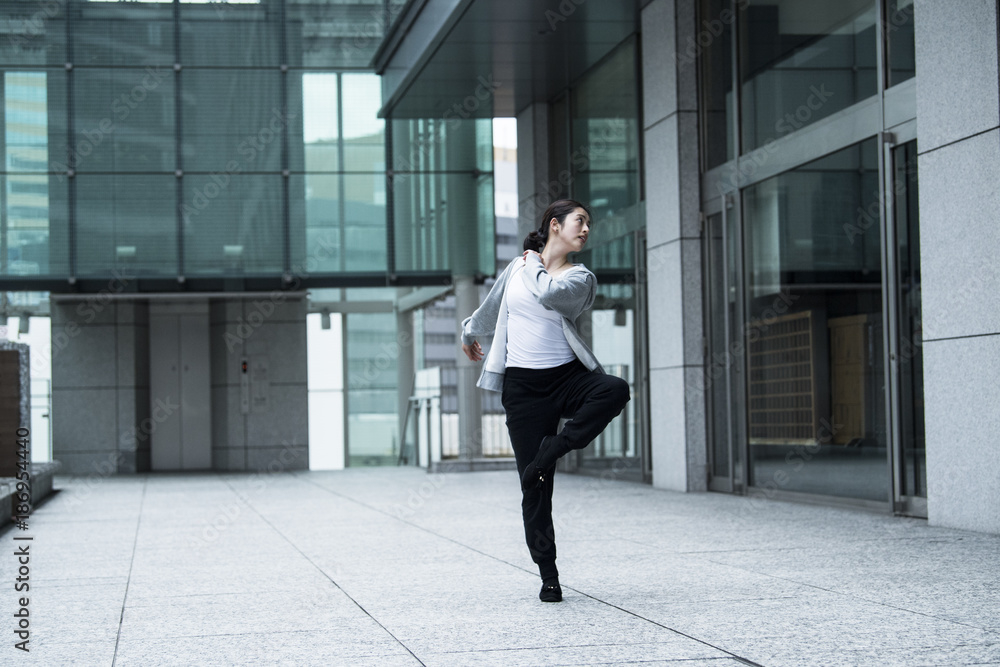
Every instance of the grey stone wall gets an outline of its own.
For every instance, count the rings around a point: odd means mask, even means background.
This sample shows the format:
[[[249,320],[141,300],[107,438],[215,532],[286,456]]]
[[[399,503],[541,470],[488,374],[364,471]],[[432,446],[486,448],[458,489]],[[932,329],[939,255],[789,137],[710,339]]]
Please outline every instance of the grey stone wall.
[[[997,222],[1000,200],[1000,91],[998,83],[997,6],[992,0],[974,0],[958,3],[918,0],[915,5],[919,174],[925,412],[929,522],[937,525],[1000,533],[1000,444],[995,436],[1000,429],[1000,297],[1000,269],[996,266],[1000,250],[1000,229]]]

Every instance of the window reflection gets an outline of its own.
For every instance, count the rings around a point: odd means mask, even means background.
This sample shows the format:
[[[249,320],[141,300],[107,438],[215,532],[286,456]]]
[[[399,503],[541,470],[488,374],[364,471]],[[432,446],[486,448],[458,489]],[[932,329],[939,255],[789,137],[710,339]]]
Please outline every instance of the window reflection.
[[[835,3],[824,0],[751,0],[741,5],[740,24],[743,150],[749,151],[830,115],[876,93],[876,8],[873,0],[845,0]]]
[[[752,486],[885,502],[888,492],[886,453],[880,253],[880,219],[876,141],[872,139],[745,189],[744,203],[748,237],[748,318],[744,324],[748,347],[748,421]]]

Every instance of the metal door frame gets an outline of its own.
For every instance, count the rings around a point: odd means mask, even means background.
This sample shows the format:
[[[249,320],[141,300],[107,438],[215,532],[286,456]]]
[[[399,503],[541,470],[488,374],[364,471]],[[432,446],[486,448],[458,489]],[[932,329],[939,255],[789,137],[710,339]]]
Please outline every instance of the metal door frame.
[[[745,355],[735,359],[729,346],[739,341],[745,351],[744,333],[735,328],[744,315],[742,243],[743,237],[740,221],[739,195],[730,192],[709,202],[702,214],[703,298],[705,305],[711,304],[713,292],[718,290],[723,302],[723,318],[721,322],[713,322],[711,306],[704,308],[704,324],[703,367],[706,371],[711,365],[711,334],[715,326],[722,326],[726,343],[724,377],[726,402],[724,406],[715,406],[709,386],[705,386],[706,432],[709,436],[707,451],[709,459],[709,490],[730,493],[742,493],[746,487],[746,444],[739,421],[744,417],[745,401],[745,387],[737,387],[733,376],[739,365],[745,363]],[[728,458],[728,477],[714,477],[711,471],[716,449],[714,440],[717,435],[712,423],[715,410],[721,408],[725,413],[726,432],[724,436]],[[708,220],[715,215],[721,215],[722,273],[722,285],[716,285],[713,281],[712,232]],[[729,291],[735,289],[737,322],[731,321],[729,309]],[[737,248],[730,248],[728,240],[735,226]],[[730,259],[733,263],[734,284],[730,284]],[[710,376],[705,372],[705,382],[711,382]],[[741,457],[736,457],[737,448],[741,448]]]
[[[895,513],[927,518],[927,498],[902,494],[905,461],[901,425],[902,413],[899,368],[899,339],[900,311],[897,297],[899,288],[898,277],[897,237],[895,220],[896,204],[895,161],[893,153],[895,149],[916,139],[916,122],[903,124],[892,132],[881,133],[880,165],[882,181],[883,221],[880,229],[882,246],[883,296],[883,319],[886,324],[883,328],[885,354],[884,358],[886,383],[885,399],[886,403],[888,464],[890,479],[890,502]]]

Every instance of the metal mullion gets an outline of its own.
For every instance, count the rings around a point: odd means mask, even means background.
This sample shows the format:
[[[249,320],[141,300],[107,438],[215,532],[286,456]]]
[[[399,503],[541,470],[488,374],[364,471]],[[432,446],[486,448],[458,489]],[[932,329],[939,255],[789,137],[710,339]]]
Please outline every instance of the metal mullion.
[[[75,96],[73,71],[72,67],[75,43],[73,27],[74,1],[69,0],[65,8],[66,52],[67,56],[66,81],[66,111],[67,169],[75,176],[68,178],[67,191],[67,208],[69,279],[70,284],[75,283],[77,270],[76,225],[77,221],[76,200],[75,158],[72,147],[76,145],[75,138]]]
[[[339,72],[336,75],[337,90],[336,95],[337,125],[338,171],[338,207],[340,252],[339,253],[339,264],[341,272],[346,271],[346,207],[344,199],[346,190],[345,173],[343,117],[343,74]]]
[[[178,0],[174,0],[173,10],[174,66],[175,81],[174,90],[175,132],[175,175],[177,173],[175,197],[177,202],[175,219],[176,229],[177,274],[179,282],[183,279],[185,268],[183,205],[183,190],[184,186],[182,138],[183,134],[182,73],[177,67],[181,62],[181,25],[180,8]]]
[[[899,323],[897,257],[897,241],[895,230],[894,143],[890,134],[884,133],[880,157],[885,171],[883,179],[884,204],[881,210],[884,218],[880,231],[883,244],[882,258],[883,284],[883,343],[885,347],[884,370],[886,377],[886,386],[887,450],[890,480],[890,501],[895,512],[901,509],[903,483],[901,464],[904,459],[902,453],[898,357]]]

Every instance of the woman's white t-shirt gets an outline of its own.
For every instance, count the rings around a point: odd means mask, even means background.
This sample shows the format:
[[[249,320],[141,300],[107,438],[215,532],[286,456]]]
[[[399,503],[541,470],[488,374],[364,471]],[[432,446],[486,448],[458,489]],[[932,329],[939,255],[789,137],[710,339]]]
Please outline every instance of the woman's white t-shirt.
[[[508,309],[507,330],[506,366],[538,369],[551,368],[565,364],[576,358],[566,339],[562,326],[562,316],[555,311],[544,308],[529,291],[521,275],[513,275],[507,287],[506,300]]]

